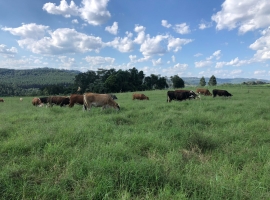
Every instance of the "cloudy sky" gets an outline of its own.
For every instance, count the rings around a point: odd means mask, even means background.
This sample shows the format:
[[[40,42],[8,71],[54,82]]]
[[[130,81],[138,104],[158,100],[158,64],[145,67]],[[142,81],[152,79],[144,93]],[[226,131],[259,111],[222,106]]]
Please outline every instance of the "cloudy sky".
[[[153,74],[165,76],[179,75],[181,77],[209,77],[213,75],[218,78],[232,78],[236,77],[270,79],[270,0],[168,0],[164,1],[154,0],[55,0],[48,1],[44,0],[13,0],[11,1],[0,1],[0,68],[19,69],[27,69],[47,67],[61,69],[72,69],[84,72],[91,69],[95,71],[99,68],[128,70],[134,67],[148,75]]]

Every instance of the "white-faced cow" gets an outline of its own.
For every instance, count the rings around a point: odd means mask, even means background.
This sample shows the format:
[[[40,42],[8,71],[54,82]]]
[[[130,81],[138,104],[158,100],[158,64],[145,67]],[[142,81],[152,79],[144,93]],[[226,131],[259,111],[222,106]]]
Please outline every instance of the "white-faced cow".
[[[147,95],[142,94],[134,93],[132,96],[133,101],[134,99],[143,100],[149,100],[149,97],[145,96]]]
[[[190,91],[168,91],[167,94],[167,102],[171,102],[173,100],[182,101],[188,99],[192,98],[190,97],[192,96],[193,99],[193,96],[191,94]]]
[[[234,96],[227,91],[225,90],[214,89],[212,92],[213,92],[213,97],[216,97],[218,95],[219,96],[223,96],[227,97]]]
[[[189,92],[190,96],[189,95],[189,99],[200,99],[200,96],[196,94],[193,90],[175,90],[175,92]]]
[[[113,107],[115,109],[119,110],[120,108],[120,106],[112,99],[111,95],[107,94],[88,93],[85,93],[83,96],[84,101],[84,105],[89,112],[92,106],[98,107],[102,107],[102,109],[104,109],[108,107]]]
[[[212,95],[208,89],[201,88],[197,88],[199,89],[196,89],[196,92],[203,95],[207,96],[211,96]]]

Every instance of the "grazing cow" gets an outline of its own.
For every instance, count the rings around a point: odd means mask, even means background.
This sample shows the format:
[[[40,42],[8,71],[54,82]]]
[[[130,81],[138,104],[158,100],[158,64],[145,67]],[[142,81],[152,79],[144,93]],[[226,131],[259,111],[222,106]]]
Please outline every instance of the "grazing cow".
[[[39,98],[35,97],[32,99],[32,102],[33,106],[37,106],[41,104],[41,100]]]
[[[110,94],[113,99],[114,100],[119,99],[115,96],[117,95],[111,94]]]
[[[219,96],[223,96],[227,97],[234,96],[227,91],[225,90],[221,90],[215,89],[211,92],[213,92],[213,97],[216,97],[218,95]]]
[[[211,96],[212,95],[208,89],[205,89],[199,88],[195,90],[197,91],[196,92],[203,95],[207,96]]]
[[[39,98],[41,102],[41,103],[46,104],[48,103],[48,97],[41,97]]]
[[[69,97],[59,96],[52,96],[48,97],[48,102],[49,106],[53,107],[51,106],[55,105],[60,105],[60,107],[67,105],[69,105],[70,101]]]
[[[143,94],[134,93],[132,96],[133,101],[134,99],[143,100],[149,100],[149,97],[148,97]]]
[[[172,100],[176,100],[180,101],[188,99],[193,98],[193,95],[189,92],[191,91],[168,91],[167,94],[167,102],[171,102]]]
[[[2,98],[0,98],[0,102],[4,102],[4,99]]]
[[[108,107],[112,107],[118,110],[120,110],[120,106],[115,102],[109,94],[105,94],[89,93],[85,93],[83,96],[85,108],[86,107],[89,112],[92,106],[98,107],[102,107],[102,109],[104,109]]]
[[[190,94],[189,99],[193,99],[191,98],[196,99],[200,99],[200,96],[196,94],[193,90],[175,90],[175,92],[189,92]]]

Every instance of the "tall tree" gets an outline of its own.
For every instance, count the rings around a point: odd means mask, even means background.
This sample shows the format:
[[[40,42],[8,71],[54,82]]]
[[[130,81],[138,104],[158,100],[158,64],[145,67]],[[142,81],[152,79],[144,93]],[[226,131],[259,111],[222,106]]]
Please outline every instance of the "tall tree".
[[[205,86],[206,84],[206,82],[204,76],[200,79],[200,86]]]
[[[177,75],[175,75],[171,77],[171,81],[173,82],[173,87],[176,88],[184,88],[185,86],[185,84],[182,78],[181,78]]]
[[[216,77],[213,75],[212,75],[209,80],[208,85],[211,86],[216,86],[217,84]]]

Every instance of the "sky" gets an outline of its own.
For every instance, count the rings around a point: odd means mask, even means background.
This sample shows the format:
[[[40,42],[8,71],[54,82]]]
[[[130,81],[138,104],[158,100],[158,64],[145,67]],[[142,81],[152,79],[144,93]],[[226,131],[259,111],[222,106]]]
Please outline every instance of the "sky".
[[[0,1],[0,68],[17,69],[49,68],[85,71],[91,70],[96,71],[100,68],[106,69],[127,70],[134,67],[148,75],[152,74],[170,77],[176,75],[183,77],[203,77],[207,78],[213,75],[217,78],[253,78],[270,80],[270,0],[156,0],[50,0],[13,0],[11,1]]]

